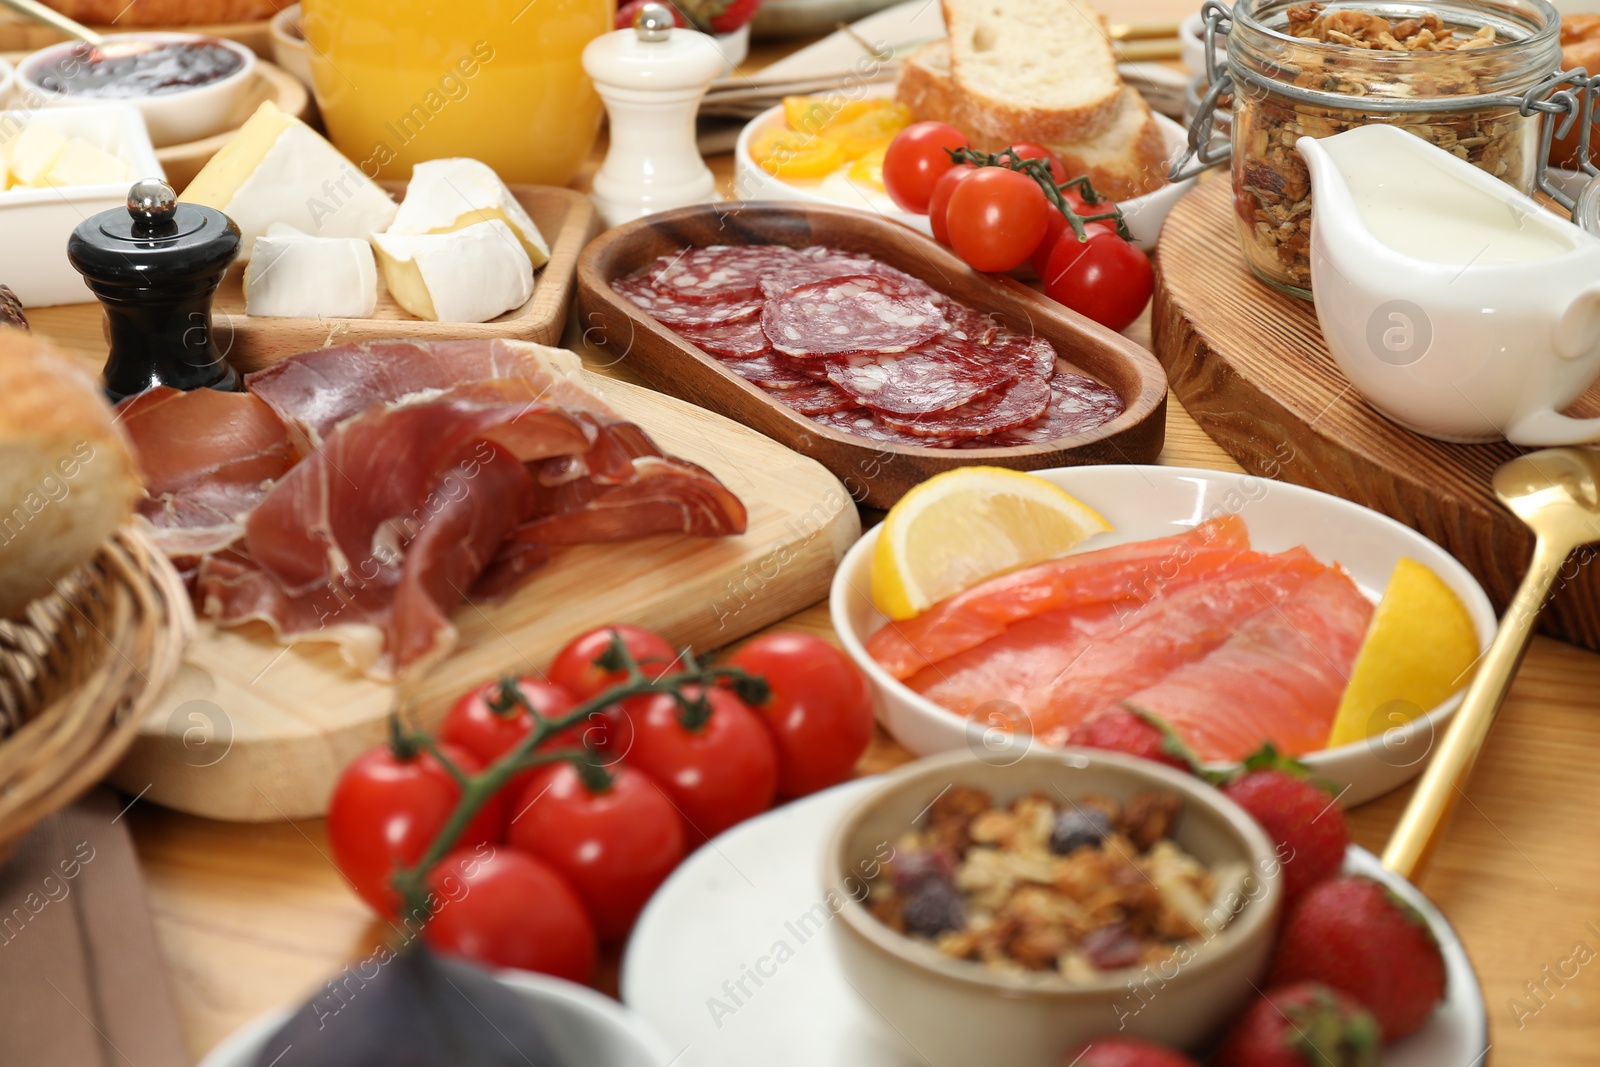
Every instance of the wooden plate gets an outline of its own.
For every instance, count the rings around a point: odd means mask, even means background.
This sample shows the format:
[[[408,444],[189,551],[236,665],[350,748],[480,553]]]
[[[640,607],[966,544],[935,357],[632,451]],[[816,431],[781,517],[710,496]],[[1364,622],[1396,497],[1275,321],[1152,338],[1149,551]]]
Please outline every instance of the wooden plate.
[[[980,464],[1032,469],[1107,462],[1132,463],[1153,461],[1164,444],[1166,379],[1158,363],[1139,345],[1082,317],[1008,277],[976,273],[939,244],[900,225],[849,208],[767,202],[693,206],[655,214],[607,231],[587,247],[578,264],[578,306],[587,341],[603,347],[660,389],[729,416],[819,461],[843,481],[857,500],[874,507],[888,508],[913,486],[948,468]],[[1008,328],[1048,338],[1064,362],[1116,390],[1127,407],[1123,415],[1087,433],[1028,446],[955,450],[886,444],[835,430],[787,408],[613,291],[610,283],[663,256],[696,245],[770,243],[802,247],[820,245],[868,254],[921,279],[956,300],[997,317]]]
[[[269,19],[250,22],[168,26],[106,26],[90,27],[103,34],[112,34],[144,31],[190,33],[205,35],[234,41],[251,49],[260,58],[270,59],[272,54]],[[31,52],[68,39],[65,35],[46,25],[15,16],[0,12],[0,51]]]
[[[502,337],[558,345],[564,327],[578,255],[597,228],[596,214],[587,197],[573,190],[553,187],[516,185],[509,187],[551,245],[551,259],[538,272],[532,297],[522,306],[486,323],[446,323],[421,320],[410,315],[382,290],[374,316],[365,319],[269,318],[246,315],[243,288],[244,263],[233,264],[213,301],[213,330],[232,363],[243,373],[257,370],[297,353],[329,345],[392,338],[415,338],[425,340]],[[406,183],[380,183],[403,200]]]

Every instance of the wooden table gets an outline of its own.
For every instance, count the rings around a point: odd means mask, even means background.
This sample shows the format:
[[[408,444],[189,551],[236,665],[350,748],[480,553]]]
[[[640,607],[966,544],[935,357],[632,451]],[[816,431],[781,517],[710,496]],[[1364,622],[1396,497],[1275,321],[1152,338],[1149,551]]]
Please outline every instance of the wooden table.
[[[1500,1067],[1600,1064],[1600,963],[1581,964],[1600,953],[1600,793],[1589,785],[1600,744],[1600,657],[1542,637],[1535,640],[1453,824],[1421,886],[1455,924],[1482,979],[1491,1023],[1492,1061]],[[193,1051],[197,1058],[233,1029],[268,1009],[305,999],[350,961],[369,953],[383,934],[332,866],[322,821],[258,825],[221,824],[136,802],[128,814],[148,885],[159,936]],[[1174,398],[1169,405],[1168,436],[1161,463],[1235,470],[1241,469],[1198,428]],[[35,329],[99,362],[105,353],[96,306],[76,306],[32,312]],[[1357,842],[1380,850],[1409,793],[1404,789],[1351,813]],[[1102,4],[1115,19],[1146,20],[1182,16],[1182,0],[1124,0]],[[861,774],[882,771],[910,757],[881,732],[860,766]],[[825,604],[818,604],[782,624],[832,637]],[[731,188],[731,158],[711,160],[726,188]],[[1148,322],[1140,321],[1129,334],[1148,344]],[[782,48],[753,54],[752,67],[777,56]],[[615,989],[614,957],[599,984]]]

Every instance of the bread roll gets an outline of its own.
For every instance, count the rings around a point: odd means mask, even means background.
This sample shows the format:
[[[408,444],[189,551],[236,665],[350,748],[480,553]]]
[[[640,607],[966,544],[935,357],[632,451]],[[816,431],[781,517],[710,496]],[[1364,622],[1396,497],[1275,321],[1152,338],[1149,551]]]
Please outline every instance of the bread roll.
[[[0,617],[13,617],[39,596],[51,592],[53,583],[92,557],[106,537],[129,519],[142,490],[132,452],[96,382],[70,358],[36,338],[10,327],[0,327]]]

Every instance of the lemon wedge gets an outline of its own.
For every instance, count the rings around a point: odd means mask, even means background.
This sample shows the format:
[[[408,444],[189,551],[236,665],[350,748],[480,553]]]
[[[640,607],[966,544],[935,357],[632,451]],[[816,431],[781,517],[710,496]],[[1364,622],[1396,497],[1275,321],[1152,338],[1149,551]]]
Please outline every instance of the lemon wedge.
[[[1434,708],[1466,684],[1481,650],[1478,635],[1467,609],[1455,592],[1427,566],[1409,559],[1401,559],[1392,574],[1355,661],[1328,739],[1328,748],[1380,735]]]
[[[997,574],[1062,555],[1092,535],[1111,529],[1103,516],[1044,479],[1010,469],[976,466],[945,471],[912,489],[887,513],[873,554],[870,593],[879,610],[894,620],[910,619],[938,601]]]

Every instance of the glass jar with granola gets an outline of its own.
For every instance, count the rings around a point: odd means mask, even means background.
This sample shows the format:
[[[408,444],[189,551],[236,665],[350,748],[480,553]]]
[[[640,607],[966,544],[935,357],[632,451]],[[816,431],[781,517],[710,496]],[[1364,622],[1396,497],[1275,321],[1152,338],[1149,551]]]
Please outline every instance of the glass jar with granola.
[[[1367,0],[1323,4],[1282,0],[1236,0],[1228,42],[1228,72],[1233,83],[1232,174],[1238,229],[1249,269],[1271,285],[1310,298],[1311,180],[1294,144],[1301,136],[1324,137],[1368,123],[1397,125],[1527,192],[1535,185],[1540,115],[1520,113],[1520,97],[1560,69],[1559,14],[1546,0],[1457,0],[1424,4]]]

